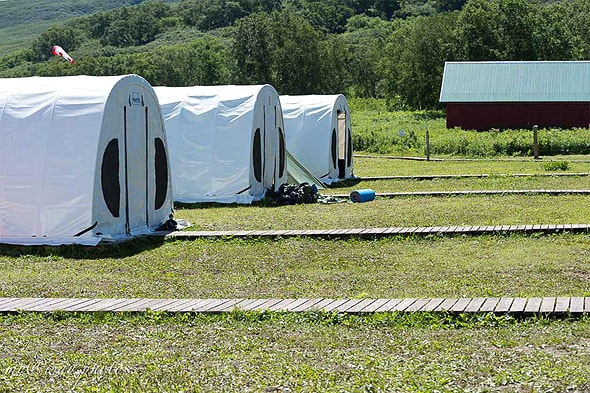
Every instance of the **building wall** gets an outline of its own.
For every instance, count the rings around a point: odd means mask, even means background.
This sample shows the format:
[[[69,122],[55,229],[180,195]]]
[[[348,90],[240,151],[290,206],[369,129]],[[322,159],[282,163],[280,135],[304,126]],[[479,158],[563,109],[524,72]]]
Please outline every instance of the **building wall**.
[[[540,128],[547,127],[570,128],[578,127],[590,128],[590,102],[553,103],[549,102],[520,102],[501,103],[446,103],[447,128],[459,127],[463,129],[488,130],[492,128],[506,129],[531,128],[537,124]]]

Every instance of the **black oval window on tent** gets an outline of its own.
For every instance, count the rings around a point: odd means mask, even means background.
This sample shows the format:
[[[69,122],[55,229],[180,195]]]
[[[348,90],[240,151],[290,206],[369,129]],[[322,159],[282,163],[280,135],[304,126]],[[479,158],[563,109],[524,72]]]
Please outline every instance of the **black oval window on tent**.
[[[253,156],[254,174],[257,181],[260,182],[262,181],[262,166],[261,143],[261,135],[260,128],[257,128],[254,135],[253,150]]]
[[[155,210],[161,209],[166,199],[168,188],[168,165],[166,151],[164,145],[163,140],[159,138],[155,138],[155,184],[156,188],[155,201]]]
[[[280,159],[279,166],[279,177],[283,177],[285,169],[286,164],[285,149],[285,141],[282,129],[279,126],[279,161]]]
[[[347,134],[348,134],[347,140],[348,138],[347,149],[348,147],[347,156],[347,166],[350,167],[352,163],[352,155],[353,157],[352,150],[353,150],[352,143],[352,138],[350,129],[349,129]]]
[[[120,217],[120,192],[119,169],[119,152],[118,139],[114,138],[108,143],[104,152],[101,167],[101,184],[103,196],[108,209],[114,217]]]
[[[331,155],[333,166],[336,167],[337,165],[337,144],[336,131],[334,128],[332,132],[331,143]]]

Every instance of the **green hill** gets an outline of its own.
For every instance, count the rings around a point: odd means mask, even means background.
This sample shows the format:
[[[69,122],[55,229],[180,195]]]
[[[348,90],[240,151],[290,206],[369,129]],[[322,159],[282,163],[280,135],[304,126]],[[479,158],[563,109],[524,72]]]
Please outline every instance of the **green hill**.
[[[385,98],[389,109],[440,108],[439,93],[445,61],[590,60],[590,2],[586,0],[565,0],[542,2],[534,0],[349,0],[107,0],[100,2],[85,0],[0,0],[3,27],[0,31],[0,77],[51,76],[80,74],[101,75],[139,74],[155,85],[181,86],[219,84],[271,84],[282,94],[325,94],[344,93],[352,97]],[[53,45],[61,45],[76,60],[75,65],[53,57],[50,50]]]
[[[93,0],[37,0],[33,1],[13,0],[0,0],[0,8],[2,16],[0,19],[0,29],[10,27],[40,22],[63,20],[96,12],[142,3],[145,0],[103,0],[99,1]],[[179,0],[166,0],[163,2],[171,2]]]

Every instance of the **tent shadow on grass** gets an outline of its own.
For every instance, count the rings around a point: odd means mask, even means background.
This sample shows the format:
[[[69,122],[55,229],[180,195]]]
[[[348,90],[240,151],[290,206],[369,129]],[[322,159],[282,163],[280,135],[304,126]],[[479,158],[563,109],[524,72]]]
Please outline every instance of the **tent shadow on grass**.
[[[142,252],[160,247],[165,241],[164,237],[148,236],[150,237],[140,237],[120,243],[102,243],[96,246],[69,245],[55,246],[40,246],[0,245],[0,256],[13,257],[21,257],[26,255],[41,256],[39,257],[55,256],[72,259],[85,259],[122,258],[132,256]]]

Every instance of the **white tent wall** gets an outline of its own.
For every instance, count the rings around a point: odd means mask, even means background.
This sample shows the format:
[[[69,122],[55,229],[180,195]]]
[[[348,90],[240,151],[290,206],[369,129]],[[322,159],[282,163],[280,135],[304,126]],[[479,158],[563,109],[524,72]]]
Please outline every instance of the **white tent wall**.
[[[203,86],[181,87],[155,87],[162,110],[170,152],[170,158],[174,200],[187,203],[198,202],[239,203],[247,204],[263,197],[267,189],[276,188],[287,181],[283,118],[278,93],[271,85],[252,86]]]
[[[0,84],[0,243],[23,244],[96,244],[103,238],[117,240],[147,232],[165,222],[172,210],[170,176],[167,163],[161,166],[169,173],[159,175],[161,205],[157,210],[154,203],[149,203],[156,193],[154,148],[155,140],[160,139],[165,143],[162,119],[156,97],[148,83],[142,78],[135,75],[113,77],[91,77],[87,76],[1,79]],[[107,206],[103,192],[105,179],[112,189],[119,189],[119,194],[112,197],[121,205],[118,216],[113,215]],[[135,106],[131,99],[133,95],[138,96],[142,107],[142,125],[136,125],[136,120],[124,117],[125,108]],[[141,154],[128,149],[127,154],[123,142],[126,132],[128,141],[149,140]],[[105,151],[111,140],[117,139],[114,160],[118,167],[104,165]],[[163,180],[167,196],[161,197]]]
[[[328,185],[341,179],[353,177],[352,141],[350,111],[345,95],[338,95],[316,95],[280,96],[285,126],[286,142],[288,151],[310,171]]]

